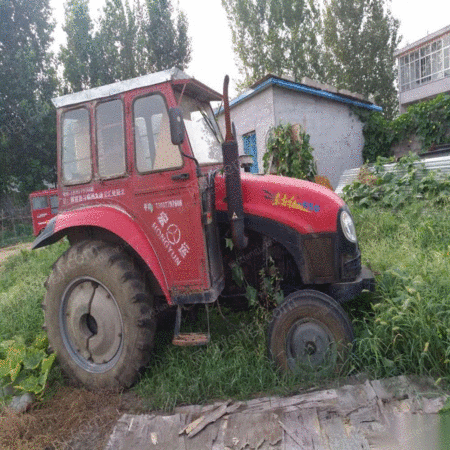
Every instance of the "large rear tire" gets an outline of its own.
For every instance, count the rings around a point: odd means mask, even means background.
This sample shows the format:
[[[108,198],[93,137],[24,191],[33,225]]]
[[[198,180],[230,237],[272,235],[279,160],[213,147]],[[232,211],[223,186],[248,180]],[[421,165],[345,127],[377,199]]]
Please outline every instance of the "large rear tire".
[[[322,292],[311,290],[302,290],[290,294],[280,306],[274,311],[272,320],[269,325],[269,354],[279,368],[284,371],[296,373],[311,374],[315,377],[329,376],[340,371],[350,352],[353,339],[353,331],[351,323],[346,313],[336,301]]]
[[[56,353],[62,368],[72,382],[90,389],[118,389],[131,386],[136,380],[140,370],[148,363],[154,338],[155,322],[153,311],[153,299],[146,291],[143,277],[129,256],[117,247],[100,241],[83,241],[76,244],[64,253],[54,265],[53,270],[46,283],[47,291],[43,306],[45,310],[45,323],[50,345]]]

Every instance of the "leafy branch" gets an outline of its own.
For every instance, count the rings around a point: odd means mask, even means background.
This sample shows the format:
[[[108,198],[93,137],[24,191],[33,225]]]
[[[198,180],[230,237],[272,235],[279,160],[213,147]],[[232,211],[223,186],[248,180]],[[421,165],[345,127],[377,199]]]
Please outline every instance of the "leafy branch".
[[[310,136],[298,126],[294,126],[289,124],[281,124],[271,129],[267,145],[267,150],[263,158],[265,171],[267,172],[273,168],[275,169],[277,175],[281,175],[301,179],[312,181],[317,173],[314,158],[312,154],[314,150],[310,144]]]

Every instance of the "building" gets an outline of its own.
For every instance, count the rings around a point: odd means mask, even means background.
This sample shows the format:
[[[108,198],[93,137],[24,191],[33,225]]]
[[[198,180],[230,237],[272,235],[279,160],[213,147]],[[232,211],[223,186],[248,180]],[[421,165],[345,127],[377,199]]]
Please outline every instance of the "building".
[[[441,93],[450,93],[450,25],[396,51],[394,55],[398,61],[399,101],[400,113],[406,112],[407,107],[417,102],[432,98]]]
[[[271,75],[267,75],[239,97],[230,102],[231,118],[235,125],[240,153],[254,155],[253,173],[263,173],[263,158],[269,131],[274,126],[283,123],[299,124],[310,136],[310,142],[313,148],[319,174],[328,177],[333,187],[337,186],[340,176],[347,169],[363,165],[362,152],[364,141],[362,130],[363,125],[354,111],[354,107],[380,111],[382,109],[360,96],[345,90],[338,90],[331,86],[318,83],[305,78],[301,83]],[[224,122],[223,111],[219,115],[219,122],[223,130]]]

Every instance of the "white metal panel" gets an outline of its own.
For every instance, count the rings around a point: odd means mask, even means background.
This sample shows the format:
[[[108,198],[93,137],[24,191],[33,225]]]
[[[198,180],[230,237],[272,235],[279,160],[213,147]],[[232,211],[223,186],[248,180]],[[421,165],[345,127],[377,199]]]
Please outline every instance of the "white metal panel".
[[[53,99],[52,101],[56,108],[59,108],[86,102],[115,95],[133,90],[138,88],[150,86],[173,80],[192,79],[189,75],[176,68],[173,68],[168,70],[150,74],[144,75],[140,77],[118,82],[103,86],[86,90],[72,94],[70,94]]]
[[[450,175],[450,156],[435,157],[418,160],[413,164],[418,165],[424,165],[425,169],[429,171],[435,171],[438,176],[445,176]],[[337,194],[341,194],[343,192],[343,188],[357,179],[360,168],[354,168],[345,170],[340,179],[337,187],[335,191]],[[396,163],[391,163],[384,166],[387,171],[393,171],[399,173],[401,172]],[[368,170],[372,170],[370,166]]]

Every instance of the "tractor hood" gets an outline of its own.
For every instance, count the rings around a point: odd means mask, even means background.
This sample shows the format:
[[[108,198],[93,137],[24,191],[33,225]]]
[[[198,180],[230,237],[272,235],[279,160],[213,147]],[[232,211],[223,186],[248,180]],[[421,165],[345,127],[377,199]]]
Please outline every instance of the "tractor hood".
[[[269,175],[261,176],[241,173],[244,210],[245,214],[267,218],[286,225],[296,230],[302,234],[336,232],[338,210],[346,204],[340,197],[326,187],[310,182],[281,176]],[[225,178],[223,175],[216,178],[216,210],[227,211],[225,183]]]

